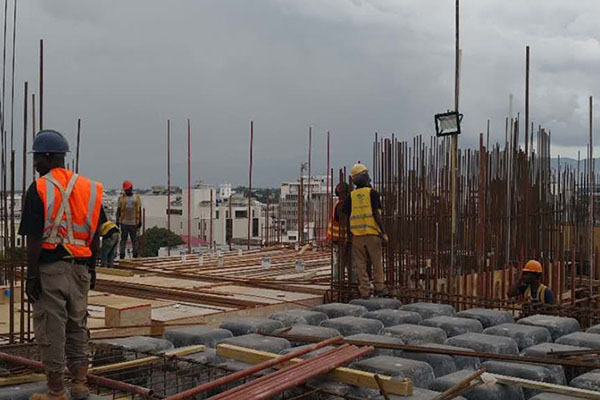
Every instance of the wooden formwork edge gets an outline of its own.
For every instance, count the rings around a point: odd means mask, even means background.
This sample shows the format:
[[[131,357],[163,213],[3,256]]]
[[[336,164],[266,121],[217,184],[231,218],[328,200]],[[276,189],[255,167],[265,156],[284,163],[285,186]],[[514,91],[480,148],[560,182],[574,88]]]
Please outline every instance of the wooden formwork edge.
[[[379,385],[377,381],[376,374],[344,367],[339,367],[328,373],[326,377],[333,380],[356,386],[379,390],[381,386],[387,393],[405,396],[411,395],[413,390],[412,382],[408,379],[398,379],[382,375],[378,375]],[[252,364],[258,364],[278,357],[279,355],[273,353],[250,349],[228,344],[219,344],[217,347],[217,355],[221,357],[232,359]],[[277,365],[273,368],[279,369],[302,361],[301,359],[295,358],[286,363]]]

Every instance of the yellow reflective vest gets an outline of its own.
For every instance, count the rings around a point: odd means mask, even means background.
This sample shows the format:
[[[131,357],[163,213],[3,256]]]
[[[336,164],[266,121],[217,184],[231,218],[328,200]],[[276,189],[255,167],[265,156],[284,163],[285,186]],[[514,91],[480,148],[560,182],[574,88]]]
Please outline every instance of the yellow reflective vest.
[[[126,212],[127,197],[126,195],[122,195],[120,200],[119,209],[119,223],[122,223],[122,221]],[[142,217],[141,212],[141,202],[140,195],[136,193],[136,225],[140,224],[141,222]]]
[[[120,230],[119,229],[115,223],[111,221],[106,221],[101,227],[100,232],[101,236],[102,236],[106,235],[109,231],[115,228],[118,230]]]
[[[531,301],[537,300],[543,304],[546,304],[545,294],[546,292],[547,286],[544,285],[540,283],[537,293],[536,297],[534,298],[530,295],[532,294],[531,287],[532,286],[527,286],[527,287],[523,295],[523,299],[522,304],[528,304],[533,302]]]
[[[375,220],[373,213],[371,199],[371,192],[372,188],[368,187],[364,187],[356,189],[351,192],[351,205],[350,228],[351,233],[355,236],[378,235],[380,234],[380,230]]]

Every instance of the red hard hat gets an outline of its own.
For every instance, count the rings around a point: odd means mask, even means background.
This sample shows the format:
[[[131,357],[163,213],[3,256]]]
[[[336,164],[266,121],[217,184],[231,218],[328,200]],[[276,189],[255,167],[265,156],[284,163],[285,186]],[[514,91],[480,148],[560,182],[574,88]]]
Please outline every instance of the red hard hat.
[[[128,180],[124,180],[122,185],[123,189],[123,190],[127,190],[132,188],[133,186],[132,182]]]

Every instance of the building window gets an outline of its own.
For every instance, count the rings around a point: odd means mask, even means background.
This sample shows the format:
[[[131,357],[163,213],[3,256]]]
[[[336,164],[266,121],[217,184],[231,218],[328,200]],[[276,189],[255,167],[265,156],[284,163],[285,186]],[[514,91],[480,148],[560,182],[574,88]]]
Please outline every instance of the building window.
[[[182,215],[182,209],[167,209],[166,212],[167,215]]]
[[[236,210],[235,213],[235,218],[247,218],[247,210]]]
[[[218,219],[219,219],[219,210],[216,210],[216,214],[215,218]]]
[[[259,234],[259,219],[257,218],[253,218],[252,223],[252,235],[253,237],[257,237]]]

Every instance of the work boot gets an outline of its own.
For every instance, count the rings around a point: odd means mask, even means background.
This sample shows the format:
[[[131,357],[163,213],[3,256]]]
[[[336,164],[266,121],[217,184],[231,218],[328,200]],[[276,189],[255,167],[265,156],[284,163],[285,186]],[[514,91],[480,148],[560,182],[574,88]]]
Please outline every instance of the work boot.
[[[385,297],[389,295],[389,293],[386,287],[382,288],[384,289],[379,290],[375,290],[375,294],[374,292],[375,297]]]
[[[47,373],[47,385],[48,391],[44,394],[32,394],[29,400],[68,400],[65,391],[63,377],[63,373]]]
[[[71,373],[71,400],[87,400],[90,394],[89,389],[87,385],[87,379],[88,367],[87,363],[84,363],[75,368]]]

